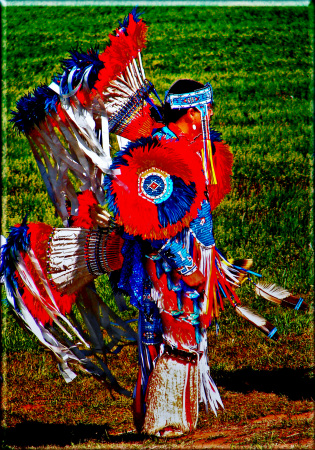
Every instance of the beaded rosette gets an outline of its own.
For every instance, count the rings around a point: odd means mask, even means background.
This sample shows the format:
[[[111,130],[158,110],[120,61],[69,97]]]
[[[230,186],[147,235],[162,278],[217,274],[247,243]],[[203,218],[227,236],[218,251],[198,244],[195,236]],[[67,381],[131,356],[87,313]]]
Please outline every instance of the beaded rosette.
[[[156,204],[161,203],[167,200],[171,195],[173,191],[173,183],[171,178],[169,174],[165,172],[154,167],[153,167],[141,173],[140,173],[138,181],[139,191],[139,195],[144,198]]]

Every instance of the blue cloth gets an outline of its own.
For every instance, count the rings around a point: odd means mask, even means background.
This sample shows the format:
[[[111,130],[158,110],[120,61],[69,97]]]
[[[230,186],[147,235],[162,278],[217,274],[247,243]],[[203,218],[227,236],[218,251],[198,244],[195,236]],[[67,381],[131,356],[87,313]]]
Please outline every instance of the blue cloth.
[[[124,240],[124,244],[121,252],[124,257],[123,263],[118,284],[118,288],[122,290],[130,296],[130,303],[141,311],[142,308],[142,301],[144,289],[144,286],[149,280],[148,274],[145,270],[143,261],[144,255],[143,246],[141,242],[125,232],[123,236]]]

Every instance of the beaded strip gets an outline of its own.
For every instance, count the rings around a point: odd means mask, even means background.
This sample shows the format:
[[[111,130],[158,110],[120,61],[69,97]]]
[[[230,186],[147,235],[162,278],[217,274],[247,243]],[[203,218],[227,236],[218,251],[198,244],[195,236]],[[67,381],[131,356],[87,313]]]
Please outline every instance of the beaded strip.
[[[171,109],[175,109],[188,108],[206,104],[213,103],[213,92],[212,87],[210,83],[206,83],[204,87],[200,89],[193,92],[188,93],[176,94],[172,94],[166,93],[165,102],[170,103]]]
[[[106,242],[108,238],[108,232],[101,229],[97,230],[91,230],[88,234],[85,246],[85,258],[88,270],[92,275],[97,276],[110,272],[111,270],[107,262],[106,255]]]
[[[154,91],[154,85],[147,80],[145,80],[143,85],[133,94],[124,106],[116,113],[110,118],[109,123],[109,130],[110,132],[118,134],[122,132],[124,128],[128,125],[129,121],[126,121],[126,119],[131,117],[135,111],[138,106],[148,97],[150,93]]]
[[[175,270],[182,275],[186,276],[191,274],[197,270],[197,267],[190,255],[188,253],[185,247],[181,242],[172,240],[174,241],[169,240],[162,248],[160,251],[161,256],[166,259]]]
[[[56,288],[56,286],[52,279],[49,262],[50,262],[51,245],[51,241],[55,230],[55,227],[53,227],[53,229],[48,238],[48,240],[46,252],[46,267],[47,277],[54,288]]]

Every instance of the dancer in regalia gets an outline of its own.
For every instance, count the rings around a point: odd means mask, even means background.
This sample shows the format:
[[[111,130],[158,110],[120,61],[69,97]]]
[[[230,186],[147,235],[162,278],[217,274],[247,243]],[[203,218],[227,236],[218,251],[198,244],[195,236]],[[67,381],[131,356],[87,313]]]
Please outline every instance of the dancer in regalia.
[[[122,268],[123,288],[127,285],[136,299],[139,294],[139,283],[145,287],[139,301],[140,338],[142,342],[139,374],[134,406],[136,425],[146,433],[161,436],[173,436],[188,432],[196,427],[199,401],[209,405],[215,413],[219,405],[223,406],[217,389],[210,375],[207,360],[207,329],[212,323],[216,325],[219,313],[226,298],[238,313],[249,320],[271,338],[277,340],[277,329],[264,319],[241,305],[235,290],[245,278],[252,281],[253,276],[261,276],[249,270],[252,260],[243,260],[233,264],[224,258],[215,245],[211,212],[229,191],[232,162],[232,156],[226,144],[221,141],[220,135],[209,127],[213,109],[213,98],[212,87],[192,80],[177,80],[166,93],[163,110],[163,127],[153,131],[152,137],[128,146],[114,158],[112,168],[121,172],[115,181],[108,176],[105,184],[108,202],[116,221],[125,226],[123,253],[125,257]],[[299,298],[294,298],[287,292],[280,290],[282,297],[290,298],[294,306],[299,302]],[[263,289],[265,285],[257,284],[256,292],[264,295]],[[133,273],[140,268],[142,276],[135,279]],[[137,248],[138,260],[134,256],[133,248]],[[153,344],[159,344],[159,355]]]
[[[211,213],[229,191],[232,165],[232,154],[217,132],[209,128],[213,109],[213,93],[210,83],[202,84],[192,80],[179,80],[170,87],[161,106],[154,86],[145,77],[140,54],[145,45],[146,26],[134,9],[110,37],[111,42],[101,55],[92,49],[85,54],[74,52],[63,63],[64,72],[48,86],[42,86],[19,101],[12,122],[27,136],[50,197],[65,227],[55,228],[45,224],[29,224],[13,227],[2,250],[1,268],[9,302],[20,319],[57,358],[60,371],[68,382],[75,377],[74,366],[78,365],[119,393],[130,395],[116,380],[107,366],[106,354],[119,352],[126,341],[138,341],[139,369],[133,404],[135,425],[139,431],[159,436],[176,436],[193,430],[197,425],[199,402],[203,402],[215,412],[222,403],[218,390],[211,378],[207,360],[207,330],[210,325],[217,326],[219,310],[224,308],[224,301],[230,302],[237,313],[252,323],[272,339],[277,339],[277,329],[267,321],[240,303],[235,289],[245,280],[253,284],[256,293],[276,303],[296,309],[307,309],[304,300],[281,288],[256,281],[260,276],[250,270],[252,260],[228,261],[218,249],[214,239]],[[104,273],[108,273],[119,310],[126,308],[124,296],[139,310],[138,333],[103,302],[94,289],[93,280]],[[117,134],[121,149],[114,157],[110,153],[109,132]],[[69,171],[81,182],[81,194],[76,194]],[[74,315],[72,307],[75,303],[77,310]]]

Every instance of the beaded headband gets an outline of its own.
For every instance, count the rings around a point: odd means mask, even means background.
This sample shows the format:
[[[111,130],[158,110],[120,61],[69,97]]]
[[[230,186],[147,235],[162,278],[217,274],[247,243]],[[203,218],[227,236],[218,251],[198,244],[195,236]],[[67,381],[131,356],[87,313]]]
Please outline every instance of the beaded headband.
[[[209,82],[205,84],[205,87],[200,89],[193,92],[178,94],[173,94],[166,91],[165,102],[170,104],[171,109],[177,109],[195,107],[201,105],[205,105],[210,103],[213,104],[213,90],[211,85]]]

